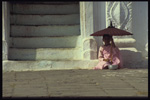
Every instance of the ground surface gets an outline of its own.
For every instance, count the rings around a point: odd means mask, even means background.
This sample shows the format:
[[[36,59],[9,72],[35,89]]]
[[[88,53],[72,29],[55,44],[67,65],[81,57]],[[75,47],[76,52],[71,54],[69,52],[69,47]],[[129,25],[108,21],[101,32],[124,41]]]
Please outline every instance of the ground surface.
[[[17,72],[5,72],[3,73],[2,96],[5,97],[148,97],[148,69],[126,69],[112,70],[108,70],[104,69],[106,70],[61,70],[41,71],[37,71]]]

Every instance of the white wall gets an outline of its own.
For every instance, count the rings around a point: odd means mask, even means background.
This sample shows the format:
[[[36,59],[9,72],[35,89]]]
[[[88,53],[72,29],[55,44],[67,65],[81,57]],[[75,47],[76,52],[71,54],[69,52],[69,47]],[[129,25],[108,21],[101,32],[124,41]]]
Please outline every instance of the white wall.
[[[142,52],[143,56],[148,56],[148,54],[145,49],[146,49],[145,47],[148,42],[148,2],[145,1],[141,2],[140,2],[137,1],[132,3],[132,28],[134,29],[132,29],[134,36],[133,34],[133,38],[136,40],[136,47],[135,47],[137,50]],[[94,32],[101,30],[105,28],[106,28],[106,21],[105,6],[105,2],[97,1],[99,2],[94,2],[94,10],[93,8],[94,16]],[[97,49],[99,49],[99,46],[103,44],[102,43],[101,37],[95,37],[98,47]]]
[[[10,38],[9,39],[10,35],[10,12],[9,14],[10,8],[9,9],[10,4],[7,2],[3,1],[2,4],[2,29],[3,27],[2,35],[3,36],[2,39],[3,44],[2,42],[3,52],[3,60],[8,60],[8,54],[9,56],[8,52],[9,48]]]
[[[105,6],[105,2],[99,1],[98,2],[94,2],[93,11],[94,15],[93,13],[94,19],[94,32],[101,30],[106,28],[106,21]],[[102,37],[95,37],[97,44],[98,48],[97,46],[97,53],[99,48],[102,44]]]
[[[132,18],[133,22],[132,24],[133,28],[133,38],[135,38],[136,42],[136,48],[137,50],[142,52],[143,56],[148,56],[146,51],[145,50],[145,46],[147,42],[148,44],[148,2],[144,1],[142,2],[133,2],[133,11],[132,9],[133,15],[133,20]]]

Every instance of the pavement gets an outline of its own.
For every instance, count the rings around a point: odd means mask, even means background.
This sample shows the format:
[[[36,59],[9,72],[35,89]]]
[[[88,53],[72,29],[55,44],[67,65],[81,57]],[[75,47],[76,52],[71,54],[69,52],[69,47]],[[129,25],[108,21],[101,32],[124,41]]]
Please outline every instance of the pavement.
[[[125,69],[111,70],[107,69],[101,70],[75,69],[77,70],[61,70],[39,71],[34,71],[12,72],[3,72],[2,89],[2,97],[5,98],[9,97],[14,98],[20,97],[22,98],[26,97],[30,98],[34,97],[38,98],[45,97],[94,97],[148,97],[148,69],[131,69],[123,68]]]

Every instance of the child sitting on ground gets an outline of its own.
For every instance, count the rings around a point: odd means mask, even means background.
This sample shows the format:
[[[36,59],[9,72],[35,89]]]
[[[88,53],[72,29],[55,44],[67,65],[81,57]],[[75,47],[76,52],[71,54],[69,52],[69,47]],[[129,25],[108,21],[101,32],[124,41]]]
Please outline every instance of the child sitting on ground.
[[[99,48],[99,52],[98,56],[99,62],[97,65],[97,66],[94,67],[94,69],[108,69],[109,65],[116,65],[119,67],[117,68],[122,68],[122,62],[120,54],[120,50],[116,46],[113,40],[112,36],[111,36],[107,34],[105,34],[104,36],[103,34],[103,39],[104,45]],[[112,42],[112,46],[111,44]]]

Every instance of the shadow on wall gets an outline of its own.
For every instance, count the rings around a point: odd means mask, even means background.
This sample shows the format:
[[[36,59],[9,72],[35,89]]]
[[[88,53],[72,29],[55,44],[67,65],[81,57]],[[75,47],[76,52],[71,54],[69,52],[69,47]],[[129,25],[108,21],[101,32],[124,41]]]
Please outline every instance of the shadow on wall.
[[[36,59],[36,49],[19,49],[11,48],[10,47],[9,51],[8,55],[9,53],[8,60],[17,61],[35,61]]]
[[[99,37],[94,37],[95,41],[96,39],[97,47],[97,58],[98,60],[98,55],[100,46],[102,46],[103,45],[102,36],[97,36]]]
[[[148,59],[143,58],[141,53],[140,52],[136,52],[127,50],[120,50],[121,56],[122,56],[123,64],[124,69],[125,68],[138,69],[136,68],[147,69],[148,67]]]
[[[136,35],[133,35],[133,36],[136,41],[136,48],[138,51],[142,51],[144,57],[145,55],[146,57],[145,52],[145,46],[148,41],[148,2],[133,2],[132,7],[133,14],[132,19],[132,25],[133,23],[132,27],[133,33]]]
[[[73,37],[46,37],[40,38],[42,37],[30,38],[18,38],[13,39],[12,44],[10,46],[8,59],[11,60],[19,60],[17,61],[23,60],[28,61],[45,60],[60,60],[60,57],[58,56],[60,52],[58,52],[58,48],[61,48],[60,51],[64,51],[69,49],[70,48],[74,48],[80,46],[79,44],[81,44],[80,37],[76,36],[71,36]],[[62,56],[61,60],[63,58]]]

